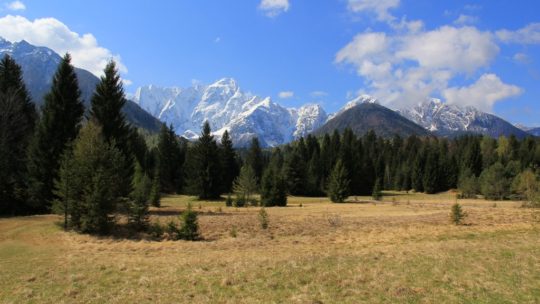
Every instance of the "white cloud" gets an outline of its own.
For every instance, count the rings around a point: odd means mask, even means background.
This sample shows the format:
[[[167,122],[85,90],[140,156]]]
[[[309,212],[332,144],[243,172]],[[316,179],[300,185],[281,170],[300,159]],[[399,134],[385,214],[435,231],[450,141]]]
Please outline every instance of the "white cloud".
[[[214,43],[220,43],[221,41],[221,37],[217,37],[214,39]]]
[[[403,58],[417,61],[419,65],[429,68],[442,68],[452,70],[459,72],[473,72],[480,67],[487,66],[495,57],[499,53],[499,48],[495,42],[490,32],[482,32],[473,27],[467,27],[457,28],[449,26],[444,26],[439,29],[405,37],[402,49],[398,50],[397,56]]]
[[[497,31],[496,34],[499,39],[503,42],[508,43],[531,44],[540,44],[540,23],[531,23],[525,27],[515,31],[507,30],[506,29]]]
[[[6,4],[5,6],[8,10],[17,11],[21,11],[26,9],[26,7],[24,3],[20,1],[17,0]]]
[[[485,111],[491,111],[493,106],[497,101],[512,97],[518,96],[522,93],[522,89],[516,86],[503,83],[499,77],[494,74],[483,74],[475,83],[467,87],[455,88],[455,87],[444,90],[443,95],[449,103],[457,104],[465,106],[474,106]]]
[[[328,96],[328,93],[324,91],[314,91],[310,93],[310,96],[314,98],[317,98],[324,97]]]
[[[458,25],[462,25],[473,24],[478,22],[478,17],[472,16],[470,15],[460,14],[458,18],[454,21],[454,24]]]
[[[289,1],[290,0],[262,0],[259,5],[259,9],[263,10],[268,17],[275,17],[284,12],[288,11],[290,6]]]
[[[378,21],[391,21],[395,19],[395,17],[389,13],[389,10],[398,7],[400,3],[400,0],[348,0],[348,9],[353,12],[371,12],[376,14]]]
[[[519,63],[526,64],[531,63],[531,59],[530,58],[527,54],[523,53],[516,53],[513,57],[514,60]]]
[[[294,97],[294,92],[290,91],[281,91],[283,92],[279,92],[278,97],[282,99],[286,99]]]
[[[448,82],[458,76],[470,76],[480,69],[488,67],[499,52],[494,35],[489,32],[483,32],[473,27],[460,27],[445,26],[429,31],[422,30],[405,32],[397,31],[393,34],[367,32],[356,35],[351,42],[342,48],[336,55],[335,61],[352,65],[363,79],[367,88],[363,92],[371,94],[380,99],[382,103],[390,106],[399,107],[415,104],[428,97],[439,94],[448,88]]]
[[[69,51],[72,56],[74,65],[87,70],[96,75],[101,75],[103,69],[111,58],[115,60],[119,69],[122,73],[127,73],[127,68],[122,64],[120,56],[114,54],[109,50],[99,45],[96,39],[93,35],[88,33],[82,35],[72,31],[64,24],[55,18],[42,18],[31,21],[21,16],[14,16],[8,15],[0,19],[0,36],[11,41],[16,41],[25,40],[34,45],[43,46],[50,48],[61,55]]]

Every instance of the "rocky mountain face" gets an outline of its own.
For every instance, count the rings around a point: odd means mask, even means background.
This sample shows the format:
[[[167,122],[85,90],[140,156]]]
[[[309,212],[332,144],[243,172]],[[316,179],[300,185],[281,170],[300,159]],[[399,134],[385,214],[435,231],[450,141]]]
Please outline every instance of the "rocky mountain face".
[[[421,126],[407,119],[396,112],[379,104],[376,99],[366,95],[363,95],[350,102],[327,121],[322,127],[315,131],[314,135],[320,135],[334,132],[334,130],[342,131],[349,127],[357,136],[362,136],[372,129],[378,136],[388,137],[396,135],[407,137],[412,135],[423,136],[431,136],[430,132]]]
[[[0,37],[0,56],[9,55],[20,65],[23,72],[23,78],[29,92],[38,109],[44,102],[44,96],[49,90],[52,83],[52,79],[61,60],[60,56],[49,48],[34,46],[25,41],[16,42],[12,43]],[[134,125],[148,130],[152,132],[157,132],[161,126],[161,122],[132,102],[128,101],[123,109],[127,119]],[[79,85],[85,105],[88,110],[90,103],[90,99],[99,80],[95,75],[83,69],[76,68],[76,73],[79,81]]]
[[[151,85],[138,88],[134,96],[134,101],[141,107],[164,122],[173,126],[177,133],[189,139],[194,139],[198,137],[204,122],[209,121],[216,136],[220,137],[225,130],[229,130],[236,146],[246,146],[253,137],[257,137],[263,146],[275,146],[289,142],[294,139],[308,134],[323,124],[328,116],[321,106],[312,104],[306,105],[297,109],[284,107],[274,102],[269,98],[264,98],[242,91],[234,79],[225,78],[209,85],[197,85],[186,88],[173,87],[165,88]]]
[[[418,104],[412,108],[397,110],[400,114],[408,119],[441,136],[453,136],[465,133],[470,133],[487,135],[493,137],[514,135],[519,138],[528,137],[528,133],[514,126],[508,122],[492,114],[482,112],[473,107],[463,107],[442,102],[441,100],[432,98]]]

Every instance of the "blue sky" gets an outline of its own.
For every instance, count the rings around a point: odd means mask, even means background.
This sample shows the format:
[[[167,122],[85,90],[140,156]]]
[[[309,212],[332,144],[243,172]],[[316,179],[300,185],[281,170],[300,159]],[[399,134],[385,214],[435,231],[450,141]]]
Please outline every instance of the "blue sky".
[[[348,100],[361,93],[369,93],[379,98],[383,104],[396,108],[410,105],[430,96],[463,105],[472,105],[497,114],[511,121],[540,126],[540,1],[505,1],[359,0],[268,0],[237,1],[209,0],[187,1],[41,1],[23,0],[1,2],[0,34],[10,40],[25,39],[32,43],[44,45],[61,52],[68,50],[74,55],[75,63],[97,73],[107,59],[113,57],[120,60],[124,77],[130,84],[125,91],[132,92],[140,85],[189,86],[193,82],[209,83],[224,77],[234,77],[243,89],[262,96],[269,96],[285,106],[296,106],[309,102],[321,103],[329,113],[335,111]]]

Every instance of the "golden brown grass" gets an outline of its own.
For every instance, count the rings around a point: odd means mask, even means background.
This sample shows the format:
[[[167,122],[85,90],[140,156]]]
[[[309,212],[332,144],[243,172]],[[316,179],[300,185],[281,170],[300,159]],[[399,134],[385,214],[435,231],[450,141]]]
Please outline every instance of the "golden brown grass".
[[[53,215],[5,219],[0,219],[0,303],[179,303],[402,303],[539,303],[540,296],[540,224],[533,219],[534,210],[521,208],[519,202],[489,202],[482,200],[459,200],[469,215],[464,226],[455,226],[449,223],[449,210],[455,199],[452,193],[436,195],[388,193],[383,202],[373,204],[367,197],[350,198],[346,204],[330,204],[326,198],[290,198],[288,208],[265,208],[269,216],[269,229],[261,229],[257,216],[259,208],[226,208],[223,202],[199,202],[183,195],[164,198],[160,209],[152,209],[152,221],[166,222],[176,218],[189,201],[198,213],[203,242],[170,241],[156,242],[140,240],[101,238],[62,231],[55,223],[61,219]],[[231,235],[231,230],[236,230],[236,238]]]

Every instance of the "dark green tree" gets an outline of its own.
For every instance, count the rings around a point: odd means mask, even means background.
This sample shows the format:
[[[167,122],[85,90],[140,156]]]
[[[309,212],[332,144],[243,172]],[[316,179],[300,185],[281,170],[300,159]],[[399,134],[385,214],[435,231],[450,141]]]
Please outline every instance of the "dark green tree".
[[[117,147],[121,152],[126,160],[125,167],[121,172],[121,177],[117,182],[121,187],[123,196],[127,197],[131,193],[134,170],[132,158],[134,158],[131,141],[134,131],[128,124],[122,111],[126,101],[122,81],[114,61],[110,61],[104,69],[104,74],[100,79],[91,100],[90,117],[101,126],[103,136],[107,142]]]
[[[218,199],[223,188],[221,178],[221,171],[219,159],[219,152],[218,147],[213,135],[211,135],[211,131],[209,123],[205,121],[201,135],[193,147],[189,152],[188,162],[190,166],[188,176],[190,185],[189,188],[193,194],[197,195],[199,199]]]
[[[133,182],[132,192],[130,196],[128,220],[132,228],[136,230],[144,230],[148,226],[149,216],[149,206],[152,187],[152,182],[139,163],[135,161],[135,172]]]
[[[287,188],[283,176],[280,171],[278,167],[274,165],[270,165],[265,171],[261,183],[261,206],[287,206]]]
[[[482,172],[479,179],[480,181],[480,188],[482,193],[486,199],[498,200],[502,200],[506,198],[510,193],[511,180],[507,178],[504,166],[500,162],[499,161]]]
[[[246,158],[245,163],[252,167],[255,173],[256,178],[258,183],[260,182],[262,175],[264,167],[264,161],[261,147],[258,138],[254,137],[250,145]]]
[[[21,69],[13,59],[7,55],[0,62],[0,214],[13,214],[27,212],[25,204],[25,199],[27,173],[26,164],[27,148],[33,133],[36,116],[36,111],[23,82]]]
[[[106,234],[114,223],[114,213],[117,208],[123,190],[117,182],[125,162],[123,155],[116,147],[106,142],[102,135],[100,126],[90,120],[84,127],[75,141],[72,154],[62,164],[59,178],[56,183],[57,187],[58,205],[63,206],[65,214],[69,216],[68,224],[74,229],[87,233],[97,233]]]
[[[182,189],[183,183],[183,166],[185,159],[185,147],[179,142],[172,126],[168,127],[164,124],[160,130],[157,149],[159,178],[162,191],[166,193],[178,193]]]
[[[220,156],[221,166],[223,175],[222,180],[223,187],[222,191],[229,194],[232,190],[233,180],[238,176],[239,172],[239,168],[236,153],[233,147],[233,143],[227,130],[226,129],[221,139]]]
[[[54,76],[51,90],[45,97],[45,102],[42,112],[42,116],[29,149],[28,174],[28,192],[31,208],[38,212],[48,212],[51,208],[51,204],[54,198],[54,180],[58,178],[58,172],[62,156],[66,149],[76,137],[79,131],[84,112],[84,106],[82,101],[75,70],[71,63],[71,56],[67,53],[63,58]]]
[[[343,164],[339,159],[329,177],[329,181],[327,187],[327,194],[331,201],[335,203],[343,203],[348,196],[349,182],[350,182],[347,178],[348,175],[346,169]]]

